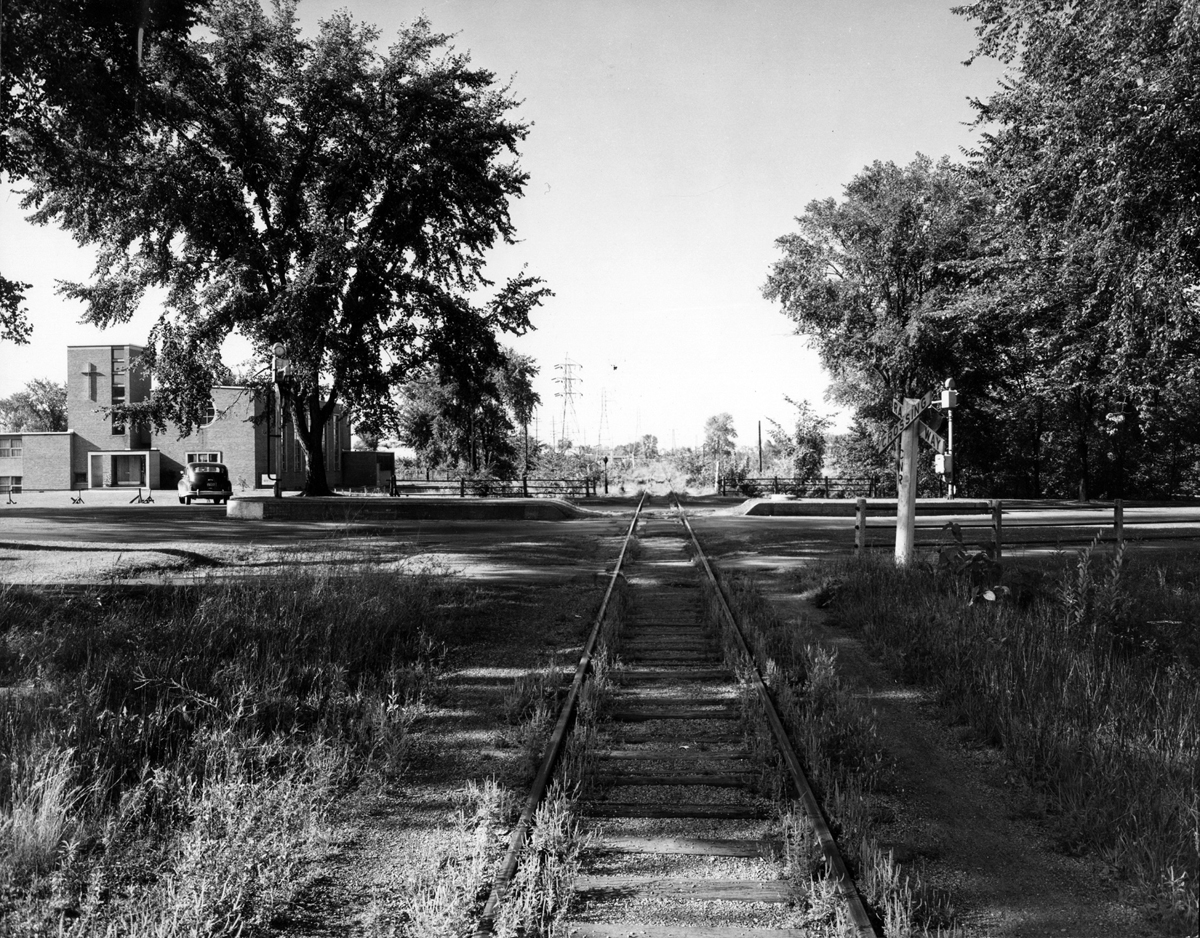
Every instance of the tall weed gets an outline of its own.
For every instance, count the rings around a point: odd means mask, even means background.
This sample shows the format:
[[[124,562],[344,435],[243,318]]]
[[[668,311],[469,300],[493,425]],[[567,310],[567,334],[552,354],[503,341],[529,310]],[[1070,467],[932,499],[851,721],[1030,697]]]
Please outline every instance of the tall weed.
[[[367,776],[394,778],[405,766],[407,733],[422,710],[422,697],[445,652],[436,636],[462,588],[438,571],[400,575],[330,565],[316,575],[287,570],[255,580],[164,587],[135,600],[107,590],[64,601],[11,589],[0,592],[0,750],[9,755],[0,766],[0,891],[0,932],[21,935],[64,929],[68,934],[245,934],[262,926],[300,880],[300,867],[320,846],[324,806],[337,791]]]
[[[1093,851],[1163,909],[1167,918],[1197,919],[1197,883],[1184,872],[1200,868],[1200,683],[1188,644],[1173,646],[1161,640],[1163,592],[1145,573],[1132,577],[1123,549],[1103,557],[1094,544],[1065,567],[1056,589],[1017,602],[971,605],[965,587],[920,567],[904,570],[871,558],[836,565],[843,586],[832,608],[841,623],[860,631],[867,644],[906,679],[933,686],[942,704],[1002,749],[1047,806],[1067,852]],[[1192,622],[1200,609],[1200,595],[1191,595]]]
[[[871,835],[877,790],[890,773],[874,716],[842,683],[837,673],[836,653],[812,642],[801,626],[784,621],[750,581],[736,577],[725,582],[725,594],[805,770],[806,777],[817,794],[845,858],[870,905],[885,924],[888,937],[919,935],[954,926],[947,898],[924,887],[918,879],[901,873],[889,854],[882,851]],[[817,871],[819,857],[811,825],[791,803],[782,812],[788,873],[808,903],[804,921],[811,927],[837,927],[843,903],[829,901],[835,895],[824,870]],[[784,800],[795,795],[790,777],[778,755],[759,698],[743,680],[744,725],[756,763],[767,767],[760,787]],[[720,613],[715,592],[705,586],[706,620],[721,632],[727,661],[742,674],[746,668],[731,627]]]

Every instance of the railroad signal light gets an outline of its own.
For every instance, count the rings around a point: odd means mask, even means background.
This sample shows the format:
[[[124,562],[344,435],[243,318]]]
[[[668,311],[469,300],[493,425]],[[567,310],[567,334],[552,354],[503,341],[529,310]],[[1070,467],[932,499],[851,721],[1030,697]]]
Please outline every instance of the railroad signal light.
[[[953,469],[953,453],[946,453],[944,454],[936,454],[934,460],[935,470],[937,474],[944,476],[951,476]]]
[[[957,391],[952,388],[947,388],[941,392],[941,401],[940,405],[942,409],[952,409],[958,406],[958,400]]]

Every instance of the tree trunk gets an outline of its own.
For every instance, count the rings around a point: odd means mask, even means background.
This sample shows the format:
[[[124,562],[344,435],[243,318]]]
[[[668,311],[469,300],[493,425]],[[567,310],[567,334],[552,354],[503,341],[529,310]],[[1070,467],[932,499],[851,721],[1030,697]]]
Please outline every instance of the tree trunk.
[[[1078,434],[1076,444],[1076,454],[1078,462],[1079,484],[1079,501],[1084,502],[1088,501],[1090,483],[1088,431],[1090,427],[1091,413],[1091,407],[1082,393],[1076,393],[1076,408],[1078,416]]]
[[[291,401],[294,427],[306,455],[307,462],[306,479],[300,494],[304,497],[335,495],[328,485],[324,457],[324,427],[333,408],[332,400],[322,406],[317,390],[300,397],[293,397]]]

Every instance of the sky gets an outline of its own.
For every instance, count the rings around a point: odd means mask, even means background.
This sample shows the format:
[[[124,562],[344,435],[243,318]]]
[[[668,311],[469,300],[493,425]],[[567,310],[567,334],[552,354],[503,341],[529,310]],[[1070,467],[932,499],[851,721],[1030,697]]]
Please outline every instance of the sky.
[[[693,445],[702,438],[705,418],[728,411],[743,444],[754,444],[758,421],[788,423],[793,408],[783,398],[806,399],[844,428],[847,416],[825,400],[828,376],[790,321],[760,294],[771,264],[780,256],[774,240],[791,231],[810,200],[842,196],[843,187],[875,160],[907,164],[919,153],[957,158],[977,140],[968,99],[990,95],[1002,72],[990,60],[964,65],[974,46],[972,25],[937,0],[739,0],[301,0],[300,17],[307,31],[336,8],[377,26],[385,43],[422,12],[479,66],[493,71],[521,102],[514,115],[532,125],[519,159],[530,178],[523,197],[511,206],[519,243],[492,252],[488,273],[498,281],[526,266],[556,293],[533,317],[534,331],[504,341],[539,362],[537,434],[544,440],[562,436],[564,363],[574,363],[574,412],[566,410],[568,438],[608,447],[654,433],[663,447]],[[87,279],[94,256],[61,231],[27,224],[16,193],[0,190],[0,258],[5,275],[34,284],[27,303],[34,329],[31,346],[0,345],[0,397],[41,376],[64,382],[65,345],[141,343],[161,310],[150,296],[132,322],[104,331],[78,323],[82,307],[55,294],[55,281]],[[250,346],[234,337],[222,351],[231,366],[247,360]]]

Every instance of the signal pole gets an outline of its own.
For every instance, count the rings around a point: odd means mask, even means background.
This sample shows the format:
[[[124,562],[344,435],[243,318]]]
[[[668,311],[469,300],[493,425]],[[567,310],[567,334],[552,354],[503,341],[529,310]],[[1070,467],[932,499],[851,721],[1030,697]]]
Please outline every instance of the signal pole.
[[[932,390],[921,398],[903,398],[901,402],[893,399],[892,412],[899,418],[900,424],[884,444],[884,451],[899,442],[899,461],[897,469],[897,501],[895,562],[897,566],[906,566],[911,562],[915,545],[915,530],[918,440],[923,440],[936,450],[936,470],[945,477],[953,472],[953,455],[945,440],[938,432],[942,419],[940,415],[928,424],[921,417],[937,399],[936,406],[950,415],[958,403],[952,380],[947,380],[942,388]]]

